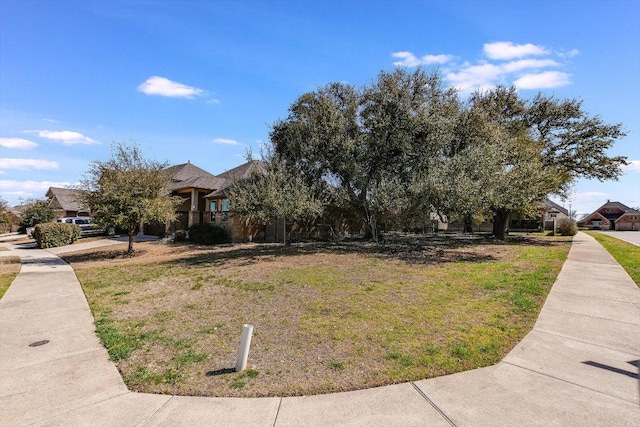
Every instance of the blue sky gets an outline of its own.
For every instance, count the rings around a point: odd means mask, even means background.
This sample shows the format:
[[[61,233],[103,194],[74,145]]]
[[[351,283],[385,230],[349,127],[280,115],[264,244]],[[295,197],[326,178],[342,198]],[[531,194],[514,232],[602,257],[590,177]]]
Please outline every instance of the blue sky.
[[[579,212],[591,212],[609,199],[640,207],[640,2],[635,0],[581,1],[401,1],[147,1],[1,0],[0,5],[0,194],[12,206],[29,197],[43,197],[49,186],[64,186],[78,182],[91,160],[109,158],[111,141],[138,141],[147,155],[174,165],[189,161],[217,175],[242,163],[249,147],[257,156],[261,143],[268,139],[269,126],[287,114],[287,108],[300,95],[336,80],[360,86],[371,83],[380,71],[401,67],[439,68],[448,82],[464,93],[498,84],[515,84],[526,98],[541,92],[561,98],[582,98],[585,110],[612,123],[622,122],[629,134],[610,151],[610,155],[626,155],[632,162],[619,182],[578,181],[571,206]]]

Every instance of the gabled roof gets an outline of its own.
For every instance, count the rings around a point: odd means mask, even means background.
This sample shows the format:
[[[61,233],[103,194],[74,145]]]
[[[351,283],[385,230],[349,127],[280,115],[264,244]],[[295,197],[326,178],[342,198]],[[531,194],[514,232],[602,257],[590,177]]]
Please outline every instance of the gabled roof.
[[[218,175],[218,177],[234,180],[239,179],[245,179],[251,176],[254,171],[257,171],[262,173],[266,173],[266,164],[262,161],[254,160],[245,163],[225,172]]]
[[[595,219],[598,220],[610,221],[608,219],[597,211],[596,211],[586,217],[580,221],[579,220],[579,224],[582,224],[589,223]]]
[[[544,203],[545,207],[545,210],[548,211],[552,209],[554,209],[562,213],[567,216],[569,216],[569,211],[563,207],[554,202],[549,199],[545,199]]]
[[[252,160],[217,176],[225,180],[222,185],[214,191],[206,195],[205,197],[213,197],[225,195],[225,192],[232,183],[237,180],[249,178],[253,172],[266,173],[266,164],[262,161]]]
[[[629,207],[619,202],[615,202],[607,201],[608,202],[604,204],[599,208],[596,210],[599,211],[604,208],[616,208],[624,212],[625,212],[632,209]]]
[[[629,208],[624,214],[620,215],[620,217],[616,219],[616,221],[628,215],[640,215],[640,211],[637,210],[632,208]]]
[[[78,192],[81,190],[54,187],[50,187],[47,192],[46,195],[50,200],[49,204],[66,211],[83,211],[87,212],[90,210],[85,206],[83,206],[81,202],[78,201]]]
[[[171,191],[190,188],[195,188],[207,190],[214,190],[219,188],[223,184],[225,180],[214,175],[188,162],[188,163],[173,166],[164,170],[171,176],[171,180],[167,187]]]

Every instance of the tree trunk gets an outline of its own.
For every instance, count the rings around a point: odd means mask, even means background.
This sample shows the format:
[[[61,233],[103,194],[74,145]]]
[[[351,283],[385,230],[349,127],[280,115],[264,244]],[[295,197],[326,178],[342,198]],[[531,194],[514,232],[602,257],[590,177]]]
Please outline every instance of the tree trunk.
[[[510,213],[510,210],[504,209],[500,209],[495,212],[494,216],[493,229],[493,234],[497,240],[505,240],[505,232]]]
[[[127,254],[128,256],[132,256],[134,253],[133,245],[134,241],[135,228],[131,228],[129,231],[128,236],[128,247]]]
[[[472,220],[472,215],[470,214],[468,214],[464,216],[464,233],[473,233]]]

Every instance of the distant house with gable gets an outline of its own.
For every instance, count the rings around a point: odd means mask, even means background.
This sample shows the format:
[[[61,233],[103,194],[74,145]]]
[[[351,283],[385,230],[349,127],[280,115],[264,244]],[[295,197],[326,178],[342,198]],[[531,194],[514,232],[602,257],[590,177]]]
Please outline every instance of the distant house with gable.
[[[50,187],[46,193],[46,196],[53,211],[57,218],[70,217],[90,216],[90,209],[79,202],[78,191],[80,190],[66,188]]]
[[[594,212],[578,222],[578,226],[598,230],[607,230],[632,231],[640,229],[640,211],[631,208],[619,202],[614,202],[608,201],[600,207]]]

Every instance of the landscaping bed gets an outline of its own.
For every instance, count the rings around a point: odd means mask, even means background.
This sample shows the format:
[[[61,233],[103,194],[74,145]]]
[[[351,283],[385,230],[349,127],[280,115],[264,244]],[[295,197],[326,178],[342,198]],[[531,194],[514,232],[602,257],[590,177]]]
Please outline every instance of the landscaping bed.
[[[362,240],[333,243],[300,243],[285,247],[278,245],[231,245],[217,248],[157,242],[135,244],[136,257],[123,257],[126,245],[64,255],[76,271],[95,317],[97,331],[131,390],[182,395],[249,397],[303,395],[353,390],[432,377],[495,364],[529,332],[568,253],[571,238],[510,237],[505,243],[474,235],[417,236],[390,236],[382,247]],[[247,372],[233,373],[242,329],[244,323],[254,324],[254,335],[249,355]]]

